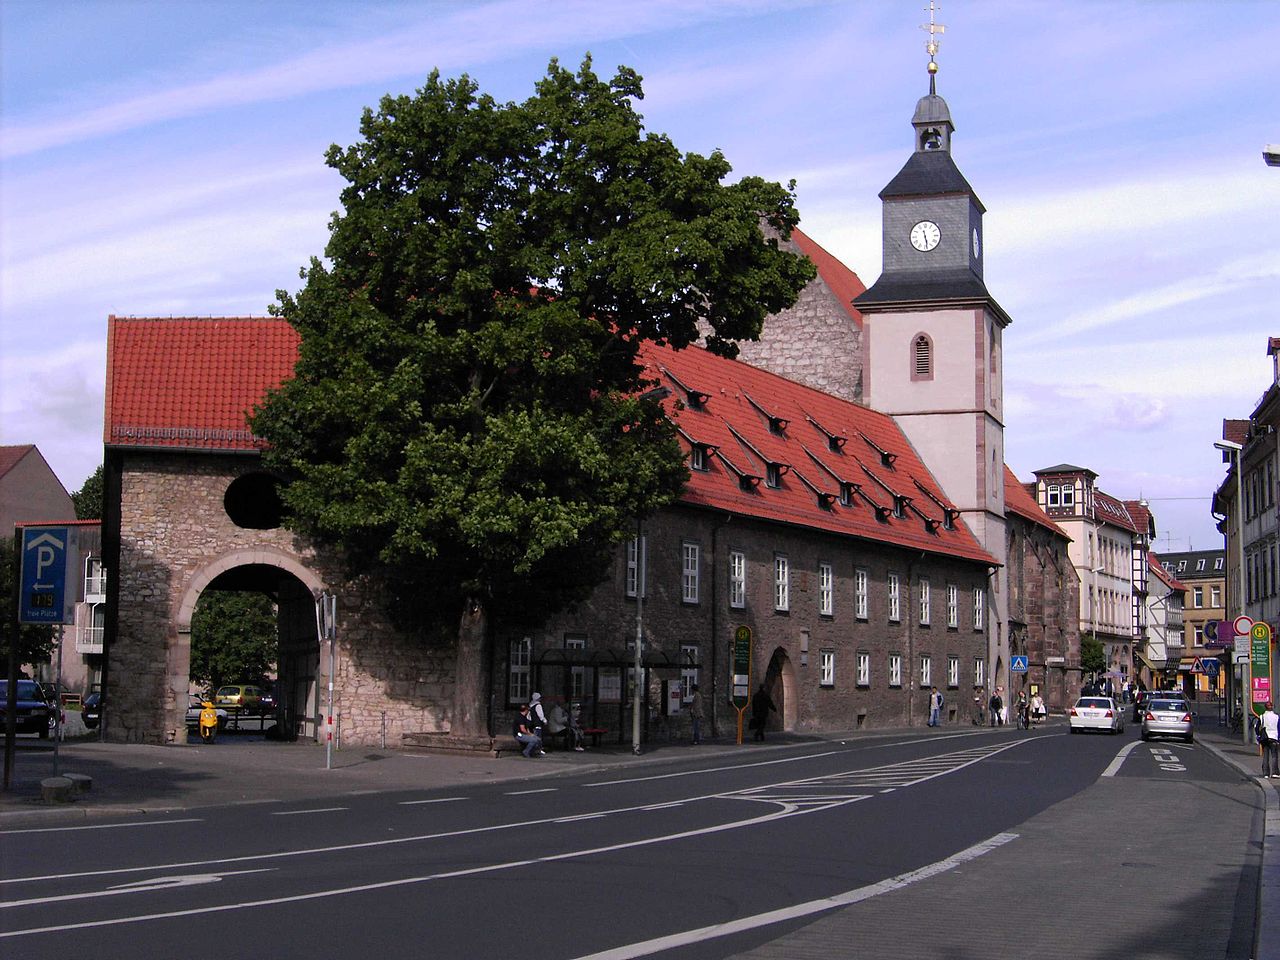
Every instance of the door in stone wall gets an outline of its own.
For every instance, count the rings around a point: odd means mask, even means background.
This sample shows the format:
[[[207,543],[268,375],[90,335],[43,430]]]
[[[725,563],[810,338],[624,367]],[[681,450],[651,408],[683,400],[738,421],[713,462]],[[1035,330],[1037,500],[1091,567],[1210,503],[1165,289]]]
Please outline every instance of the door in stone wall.
[[[785,650],[779,647],[772,654],[765,676],[764,684],[778,712],[769,717],[768,729],[790,731],[796,729],[798,718],[798,698],[795,686],[795,673],[794,668]]]

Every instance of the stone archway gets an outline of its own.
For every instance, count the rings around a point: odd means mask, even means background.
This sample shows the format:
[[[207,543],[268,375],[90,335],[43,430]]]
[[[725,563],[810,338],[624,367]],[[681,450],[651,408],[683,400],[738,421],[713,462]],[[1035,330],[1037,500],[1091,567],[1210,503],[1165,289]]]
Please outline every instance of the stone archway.
[[[277,611],[277,669],[279,702],[277,735],[286,739],[315,736],[321,708],[318,691],[319,673],[319,644],[315,623],[315,597],[326,587],[324,580],[295,556],[269,546],[231,550],[201,566],[181,589],[172,625],[169,686],[174,693],[174,714],[180,706],[185,712],[191,669],[191,627],[198,600],[208,590],[251,591],[265,593],[272,597]]]
[[[770,717],[768,729],[792,731],[797,727],[799,701],[794,666],[783,647],[777,647],[771,657],[765,674],[764,685],[777,710],[777,714]]]

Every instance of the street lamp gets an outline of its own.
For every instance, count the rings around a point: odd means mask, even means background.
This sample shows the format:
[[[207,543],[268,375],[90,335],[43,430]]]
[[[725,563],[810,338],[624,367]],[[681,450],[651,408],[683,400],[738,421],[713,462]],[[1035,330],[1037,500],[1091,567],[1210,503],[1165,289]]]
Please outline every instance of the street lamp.
[[[1244,614],[1246,605],[1244,570],[1244,523],[1241,473],[1242,469],[1241,454],[1243,448],[1241,444],[1226,439],[1214,443],[1214,447],[1223,452],[1230,461],[1235,475],[1235,500],[1233,509],[1236,515],[1237,537],[1237,573],[1238,599],[1237,616]],[[1239,684],[1242,715],[1245,707],[1244,690],[1244,673],[1241,669]],[[1249,742],[1249,732],[1247,723],[1242,722],[1242,742],[1247,746]],[[1234,664],[1236,658],[1233,650],[1232,659]]]
[[[1103,570],[1103,565],[1098,565],[1091,568],[1093,587],[1090,606],[1091,622],[1091,633],[1093,640],[1097,643],[1097,608],[1100,601],[1100,596],[1098,586],[1098,573]],[[1104,647],[1104,668],[1110,666],[1105,654],[1105,645]],[[1097,560],[1097,546],[1095,545],[1093,559]]]
[[[642,614],[646,572],[646,548],[643,519],[637,518],[636,556],[637,578],[636,601],[635,636],[632,682],[632,753],[638,757],[641,753],[641,695],[643,686],[642,665],[642,649],[643,637]],[[657,386],[639,395],[640,400],[662,400],[671,394],[670,389],[665,386]]]
[[[1269,166],[1280,166],[1280,144],[1271,144],[1264,146],[1263,155],[1265,163]]]

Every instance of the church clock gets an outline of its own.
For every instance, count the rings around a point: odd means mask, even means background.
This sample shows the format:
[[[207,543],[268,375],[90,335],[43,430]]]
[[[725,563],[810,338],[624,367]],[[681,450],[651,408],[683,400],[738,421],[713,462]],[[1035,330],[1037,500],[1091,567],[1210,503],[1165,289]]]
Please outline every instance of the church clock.
[[[932,250],[939,245],[941,237],[940,229],[935,223],[929,220],[923,220],[913,225],[909,236],[912,246],[924,253]]]

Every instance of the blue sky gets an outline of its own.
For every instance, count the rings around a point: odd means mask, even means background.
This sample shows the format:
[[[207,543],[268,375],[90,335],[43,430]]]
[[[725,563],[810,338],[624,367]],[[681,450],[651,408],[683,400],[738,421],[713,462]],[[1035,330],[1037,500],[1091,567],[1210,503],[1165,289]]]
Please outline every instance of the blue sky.
[[[914,102],[927,91],[924,0],[897,3],[776,0],[344,3],[5,0],[0,10],[0,443],[35,442],[72,491],[100,463],[107,314],[179,316],[264,314],[277,288],[298,289],[298,268],[323,249],[340,182],[321,160],[327,145],[353,143],[361,108],[418,87],[434,66],[450,77],[466,72],[498,99],[524,99],[552,56],[574,67],[589,50],[601,75],[624,63],[644,76],[646,124],[689,151],[723,150],[738,174],[796,181],[803,229],[871,283],[880,272],[880,190],[908,157]],[[1266,338],[1280,329],[1267,321],[1280,286],[1280,170],[1263,166],[1261,148],[1280,139],[1272,65],[1280,36],[1274,4],[1259,2],[943,2],[939,84],[957,126],[952,154],[986,206],[985,264],[988,287],[1015,321],[1005,336],[1006,453],[1017,475],[1064,461],[1089,466],[1109,494],[1152,501],[1163,549],[1219,547],[1208,496],[1224,474],[1214,442],[1223,417],[1246,417],[1273,377]]]

